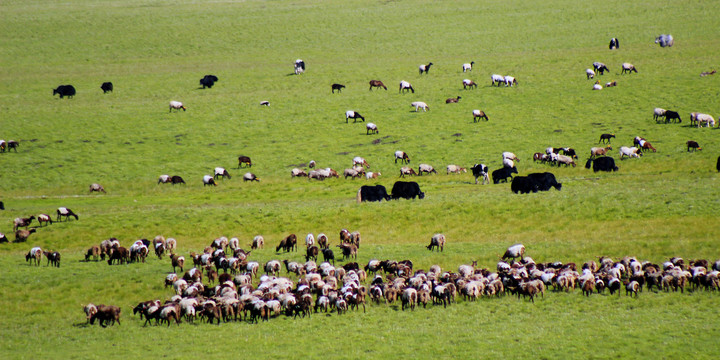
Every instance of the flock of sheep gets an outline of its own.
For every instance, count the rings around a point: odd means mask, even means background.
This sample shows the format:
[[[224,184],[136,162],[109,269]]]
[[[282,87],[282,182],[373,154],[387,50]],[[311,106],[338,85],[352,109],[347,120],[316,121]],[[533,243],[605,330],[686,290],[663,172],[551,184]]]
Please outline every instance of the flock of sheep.
[[[367,303],[388,304],[399,302],[401,310],[414,310],[416,306],[452,306],[459,296],[470,303],[481,298],[522,297],[534,302],[548,291],[569,292],[579,288],[584,296],[599,294],[620,295],[624,289],[626,296],[637,297],[643,291],[720,291],[720,259],[712,263],[702,259],[685,262],[682,258],[674,257],[661,264],[625,257],[614,260],[606,256],[581,264],[557,262],[539,263],[525,254],[526,248],[521,244],[510,246],[493,269],[477,267],[477,262],[461,265],[454,271],[433,264],[428,270],[415,268],[411,260],[370,260],[363,266],[353,261],[360,244],[360,233],[342,229],[338,247],[343,250],[344,265],[337,266],[326,234],[307,234],[305,262],[270,260],[263,265],[250,259],[251,253],[264,249],[264,238],[255,236],[249,252],[239,247],[239,239],[222,237],[216,239],[200,253],[189,253],[194,265],[185,272],[185,257],[174,253],[177,245],[175,239],[158,236],[151,242],[139,239],[127,250],[115,239],[110,239],[88,249],[85,259],[109,256],[110,265],[121,254],[128,257],[124,262],[144,262],[151,246],[160,260],[165,253],[169,254],[173,272],[164,276],[164,286],[172,288],[174,294],[165,300],[155,299],[139,302],[132,310],[144,323],[157,325],[199,321],[208,323],[238,321],[261,322],[279,316],[306,317],[318,312],[343,314],[349,310],[366,310]],[[121,308],[114,306],[88,304],[84,308],[89,324],[97,321],[104,327],[120,321]],[[276,251],[291,252],[297,250],[297,237],[292,234],[280,241]],[[443,251],[446,241],[444,234],[435,234],[426,249]],[[323,251],[324,261],[317,264],[319,248]],[[42,253],[39,248],[31,250],[28,256]]]

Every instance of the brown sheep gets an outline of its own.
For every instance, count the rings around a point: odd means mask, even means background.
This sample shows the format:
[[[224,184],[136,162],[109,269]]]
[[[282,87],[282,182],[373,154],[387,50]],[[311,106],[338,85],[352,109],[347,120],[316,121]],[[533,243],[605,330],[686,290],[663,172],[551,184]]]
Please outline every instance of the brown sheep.
[[[105,327],[109,324],[107,323],[111,321],[110,325],[114,325],[116,321],[120,325],[120,318],[121,310],[118,306],[102,305],[102,304],[97,306],[97,313],[91,316],[90,321],[91,326],[97,318],[99,321],[100,326]]]
[[[101,251],[99,246],[95,245],[92,246],[92,247],[87,250],[85,257],[85,261],[88,262],[90,257],[93,257],[94,260],[97,261]]]
[[[36,232],[36,229],[24,230],[26,229],[20,229],[15,232],[15,241],[13,242],[25,242],[30,235],[31,234]]]

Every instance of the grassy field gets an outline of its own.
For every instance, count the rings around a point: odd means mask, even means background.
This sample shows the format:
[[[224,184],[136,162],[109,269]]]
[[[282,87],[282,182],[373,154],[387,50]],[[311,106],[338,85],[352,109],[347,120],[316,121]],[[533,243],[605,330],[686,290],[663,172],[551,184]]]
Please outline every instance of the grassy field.
[[[254,261],[302,259],[301,253],[275,254],[274,247],[286,234],[328,233],[335,244],[339,229],[359,230],[364,238],[357,263],[374,259],[411,259],[419,269],[438,264],[451,271],[474,260],[491,269],[507,246],[521,242],[536,261],[584,262],[602,255],[662,262],[671,257],[719,259],[716,216],[720,211],[717,129],[689,127],[690,111],[719,115],[720,76],[698,77],[701,72],[715,69],[720,51],[720,30],[713,25],[720,3],[692,1],[646,3],[546,1],[541,6],[531,1],[215,1],[9,1],[0,4],[0,139],[20,141],[18,152],[0,153],[0,198],[7,210],[0,212],[0,230],[12,240],[12,219],[70,207],[81,219],[37,229],[26,243],[0,244],[0,331],[6,336],[0,345],[2,358],[123,358],[146,356],[176,358],[234,353],[253,358],[288,356],[344,358],[411,356],[422,358],[520,357],[531,353],[538,358],[717,358],[717,293],[643,293],[637,298],[550,292],[534,304],[511,297],[403,312],[398,305],[370,305],[365,313],[314,315],[309,319],[277,318],[263,324],[234,323],[147,327],[130,309],[140,301],[171,297],[162,280],[171,269],[168,258],[124,266],[82,261],[85,249],[113,236],[124,245],[160,234],[178,239],[180,254],[199,251],[219,236],[238,237],[246,248],[255,234],[263,234],[268,246],[251,254]],[[562,190],[528,195],[512,195],[509,184],[475,186],[472,174],[446,175],[448,163],[468,167],[483,161],[492,171],[500,167],[503,150],[518,154],[520,175],[551,170],[563,185]],[[409,153],[415,170],[420,163],[433,164],[439,174],[414,178],[428,196],[422,200],[356,204],[355,195],[360,184],[378,183],[391,189],[401,167],[392,160],[395,149]],[[320,167],[348,168],[354,156],[363,156],[381,176],[377,181],[332,179],[321,182],[290,178],[290,170],[316,160]],[[621,169],[616,173],[595,173],[583,167],[590,149],[605,132],[616,134],[612,153]],[[82,303],[115,304],[123,308],[122,325],[105,329],[85,326]],[[548,147],[571,146],[580,154],[578,168],[552,168],[532,161],[532,154]],[[62,268],[28,267],[23,257],[33,245],[62,252]],[[618,161],[617,149],[641,135],[659,150],[637,159]],[[617,80],[618,87],[594,91],[584,72],[595,60],[606,63],[612,72],[597,78],[603,83]],[[226,167],[234,177],[212,188],[202,187],[201,178],[218,166]],[[364,123],[345,123],[344,112],[356,110],[380,128],[380,135],[366,136]],[[655,106],[680,112],[682,124],[657,124],[651,117]],[[237,156],[250,155],[259,183],[243,183]],[[449,239],[444,253],[430,253],[423,247],[440,231]],[[490,87],[490,74],[515,75],[518,87]],[[74,84],[78,94],[72,99],[53,98],[51,90],[61,84]],[[156,185],[160,174],[182,175],[186,186]],[[674,34],[675,46],[663,49],[652,42],[661,33]],[[212,89],[199,89],[198,80],[209,73],[221,79]],[[305,75],[293,75],[292,63],[299,57],[308,64]],[[471,110],[484,109],[491,121],[473,124]],[[185,102],[187,112],[167,112],[170,99]],[[398,94],[400,79],[413,83],[415,94]],[[634,63],[638,74],[620,75],[622,62]],[[427,101],[431,111],[415,113],[409,103]],[[686,140],[698,140],[704,150],[688,154]],[[370,79],[382,80],[389,89],[368,91]],[[88,194],[89,184],[102,183],[108,194]],[[112,80],[116,91],[105,96],[99,86]],[[465,77],[479,83],[477,90],[462,90]],[[418,64],[435,63],[428,74],[418,75]],[[620,38],[621,49],[608,51],[610,37]],[[331,83],[346,84],[342,94],[330,94]],[[461,64],[476,61],[472,72],[462,73]],[[445,98],[461,96],[459,104],[445,104]]]

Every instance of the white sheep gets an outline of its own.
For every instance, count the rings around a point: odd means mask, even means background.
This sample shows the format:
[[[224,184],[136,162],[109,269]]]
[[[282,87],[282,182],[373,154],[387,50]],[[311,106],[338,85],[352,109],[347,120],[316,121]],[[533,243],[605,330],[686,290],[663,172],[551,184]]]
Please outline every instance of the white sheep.
[[[511,152],[503,152],[502,154],[502,158],[505,159],[509,159],[515,161],[519,161],[518,157],[513,153]]]
[[[508,158],[503,158],[503,166],[511,169],[515,167],[514,162],[514,161]]]
[[[711,115],[703,113],[700,113],[696,114],[695,119],[697,122],[697,126],[698,128],[705,124],[710,127],[714,127],[715,125],[715,121],[713,117]]]
[[[653,117],[655,121],[659,121],[657,120],[662,117],[663,118],[665,117],[667,110],[662,108],[654,108]]]
[[[409,90],[413,93],[414,93],[414,89],[410,83],[404,80],[403,79],[400,83],[399,88],[399,92],[403,92],[403,89],[405,92]]]
[[[603,87],[602,86],[600,83],[599,79],[593,86],[593,89],[591,90],[602,90]]]
[[[169,104],[170,113],[173,109],[179,110],[178,111],[181,109],[186,112],[186,108],[182,102],[176,101],[170,101]]]
[[[158,179],[158,184],[163,183],[169,183],[171,179],[170,175],[163,174],[165,175],[160,175]]]
[[[496,74],[492,74],[494,75],[491,75],[491,82],[492,80],[491,86],[494,85],[495,85],[499,86],[500,84],[505,82],[505,80],[504,76]]]
[[[642,154],[638,148],[634,147],[630,147],[622,146],[619,150],[620,157],[621,161],[625,156],[632,158],[639,158]]]
[[[353,166],[359,165],[358,166],[370,168],[370,166],[366,160],[362,157],[361,157],[358,156],[353,158]]]
[[[377,125],[373,123],[370,122],[366,124],[366,135],[373,134],[379,134],[379,131]]]
[[[419,109],[423,109],[424,112],[429,110],[429,106],[424,102],[417,101],[419,102],[413,102],[411,103],[411,107],[414,107],[416,112],[420,111],[419,110]]]
[[[508,86],[512,87],[513,85],[517,85],[517,81],[514,77],[510,76],[505,76],[504,79],[505,84],[506,88]]]
[[[469,86],[472,90],[472,88],[477,88],[477,84],[473,81],[469,79],[464,79],[462,83],[463,83],[464,90],[465,88],[466,90]]]
[[[359,117],[364,123],[365,119],[361,114],[357,112],[352,110],[348,110],[347,112],[346,110],[346,123],[348,123],[348,119],[352,118],[354,121],[355,123]]]
[[[487,121],[489,120],[486,114],[481,110],[477,109],[472,111],[473,117],[474,122],[475,122],[479,119],[483,119],[483,118]]]
[[[422,175],[422,173],[437,173],[436,171],[431,165],[427,164],[420,164],[418,170],[418,175]]]
[[[378,176],[381,176],[381,173],[379,172],[368,172],[364,175],[366,176],[366,180],[375,179],[377,179]]]
[[[470,71],[472,71],[472,68],[474,64],[474,61],[469,62],[471,63],[466,63],[462,65],[462,68],[463,72]]]
[[[203,178],[203,182],[204,186],[210,185],[217,186],[217,185],[214,180],[213,176],[207,175],[206,174]]]
[[[315,238],[313,234],[312,233],[308,233],[305,240],[306,240],[306,246],[309,247],[315,245]]]
[[[229,180],[231,178],[230,174],[228,172],[225,168],[221,167],[216,167],[214,170],[214,178],[216,179],[222,176],[223,180],[226,176]]]
[[[637,73],[637,71],[634,65],[630,63],[623,63],[622,65],[622,69],[621,74],[628,73],[632,73],[633,71]]]
[[[587,79],[593,79],[595,76],[596,75],[594,71],[593,70],[588,68],[587,70],[586,68],[586,73]]]
[[[452,164],[447,166],[447,174],[452,173],[456,173],[458,174],[462,172],[467,172],[466,168],[461,167]]]

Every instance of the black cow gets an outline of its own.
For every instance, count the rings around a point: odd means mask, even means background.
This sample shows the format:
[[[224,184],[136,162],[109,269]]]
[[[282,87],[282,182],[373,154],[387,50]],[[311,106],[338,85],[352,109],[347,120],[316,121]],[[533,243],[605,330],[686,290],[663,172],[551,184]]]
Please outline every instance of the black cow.
[[[669,110],[668,109],[665,113],[665,123],[669,123],[671,119],[672,119],[674,123],[676,119],[678,123],[682,123],[682,121],[678,112]]]
[[[593,159],[589,159],[586,164],[586,169],[590,169],[591,165],[594,171],[594,172],[603,171],[608,171],[606,172],[614,171],[618,171],[619,169],[615,164],[614,158],[605,156]]]
[[[360,188],[357,198],[358,202],[365,201],[380,201],[384,200],[388,201],[392,198],[387,194],[386,188],[381,185],[369,186],[365,185]]]
[[[104,93],[111,92],[113,91],[113,86],[112,82],[104,82],[101,86],[101,91],[102,89]]]
[[[518,172],[516,167],[511,168],[505,167],[501,168],[492,172],[493,183],[496,184],[500,183],[501,181],[507,183],[507,178],[513,179],[512,175],[513,173],[517,174]]]
[[[611,50],[615,49],[619,49],[619,40],[616,38],[612,38],[610,41],[609,45],[609,49]]]
[[[522,193],[538,192],[538,186],[536,182],[532,178],[524,176],[517,176],[512,179],[511,189],[513,193],[518,193],[524,194]]]
[[[409,199],[413,199],[417,197],[422,200],[425,196],[425,193],[420,191],[419,185],[415,182],[409,182],[397,181],[393,186],[391,194],[391,198],[395,200],[401,198]]]
[[[528,178],[532,179],[536,184],[539,191],[548,191],[553,186],[557,191],[561,190],[562,184],[557,182],[554,174],[547,172],[542,173],[532,173],[528,175]]]
[[[204,90],[207,86],[207,88],[211,88],[218,79],[216,76],[212,75],[206,75],[201,79],[200,80],[200,84]]]
[[[57,87],[57,88],[53,90],[53,96],[57,94],[59,94],[60,98],[62,98],[66,96],[69,97],[73,97],[76,93],[76,89],[71,85],[61,85]]]

